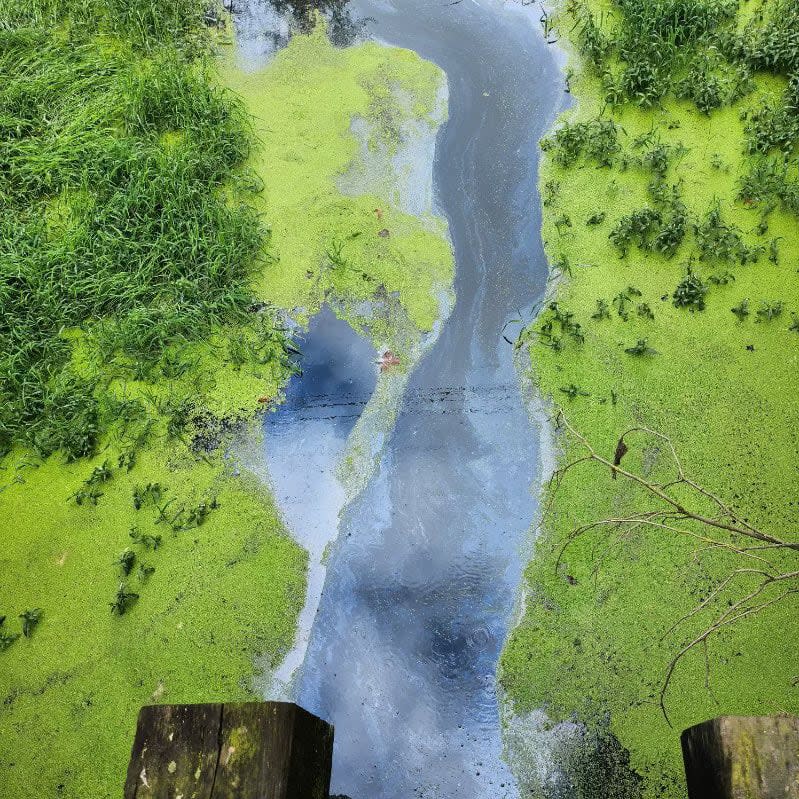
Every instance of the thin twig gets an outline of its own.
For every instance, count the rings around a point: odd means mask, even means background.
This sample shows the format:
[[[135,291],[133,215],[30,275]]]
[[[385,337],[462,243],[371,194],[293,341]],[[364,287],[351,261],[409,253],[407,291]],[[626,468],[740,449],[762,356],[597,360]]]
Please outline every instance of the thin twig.
[[[784,538],[763,531],[744,519],[721,498],[687,476],[676,449],[668,436],[644,426],[631,427],[621,435],[613,461],[597,453],[588,440],[571,425],[560,410],[556,420],[558,428],[567,430],[587,453],[557,470],[551,478],[547,514],[565,476],[578,465],[592,461],[609,470],[613,478],[621,477],[641,487],[652,497],[661,502],[664,506],[583,524],[570,531],[561,545],[556,560],[556,570],[561,566],[566,551],[579,537],[606,527],[622,541],[628,538],[638,529],[647,528],[687,537],[705,545],[694,550],[697,561],[700,552],[719,549],[754,563],[749,567],[736,567],[720,581],[701,602],[680,617],[661,637],[661,643],[682,625],[705,611],[741,578],[757,577],[760,581],[743,596],[732,602],[700,633],[682,647],[672,658],[667,666],[659,697],[659,704],[667,723],[671,724],[665,705],[665,697],[677,666],[683,658],[697,646],[702,645],[705,668],[705,685],[710,693],[710,662],[707,644],[709,638],[723,629],[778,603],[798,592],[799,570],[782,571],[764,555],[781,551],[798,552],[797,535]],[[676,472],[675,479],[660,484],[621,466],[621,460],[629,450],[624,438],[641,432],[656,439],[667,448]],[[692,499],[712,503],[718,513],[714,517],[692,506]],[[761,601],[762,595],[772,586],[786,583],[790,586],[777,596]],[[685,527],[685,523],[693,523],[717,531],[718,535],[711,536]],[[688,492],[684,499],[677,499],[668,492],[683,485]],[[758,542],[740,546],[737,536]],[[725,540],[721,533],[729,535],[731,540]],[[593,575],[596,586],[597,564]]]

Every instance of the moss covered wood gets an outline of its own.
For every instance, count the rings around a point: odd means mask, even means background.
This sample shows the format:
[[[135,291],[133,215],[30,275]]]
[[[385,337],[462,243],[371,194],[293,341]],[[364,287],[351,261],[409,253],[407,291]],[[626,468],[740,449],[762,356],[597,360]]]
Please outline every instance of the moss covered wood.
[[[689,799],[799,799],[799,718],[792,716],[737,717],[726,716],[710,720],[685,730],[681,738],[688,788]]]
[[[141,709],[126,780],[124,799],[216,799],[233,796],[239,799],[327,799],[331,772],[333,726],[293,704],[278,702],[233,704],[160,705],[146,706]]]

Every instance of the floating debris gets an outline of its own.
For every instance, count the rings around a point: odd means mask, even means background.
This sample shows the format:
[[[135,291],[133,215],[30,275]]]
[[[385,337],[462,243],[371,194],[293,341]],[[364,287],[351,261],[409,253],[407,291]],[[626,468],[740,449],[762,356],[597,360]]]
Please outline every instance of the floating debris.
[[[379,364],[381,372],[386,372],[392,367],[400,364],[400,358],[391,351],[387,349],[376,362]]]

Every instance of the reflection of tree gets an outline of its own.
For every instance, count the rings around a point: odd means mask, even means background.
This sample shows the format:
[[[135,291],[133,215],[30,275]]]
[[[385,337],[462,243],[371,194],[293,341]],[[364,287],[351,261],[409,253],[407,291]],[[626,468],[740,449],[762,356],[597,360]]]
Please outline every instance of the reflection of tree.
[[[301,31],[307,33],[313,26],[316,13],[320,13],[327,21],[329,37],[333,43],[339,46],[346,46],[353,43],[363,23],[354,21],[347,7],[349,0],[265,0],[266,4],[272,7],[276,12],[289,16],[296,28]]]

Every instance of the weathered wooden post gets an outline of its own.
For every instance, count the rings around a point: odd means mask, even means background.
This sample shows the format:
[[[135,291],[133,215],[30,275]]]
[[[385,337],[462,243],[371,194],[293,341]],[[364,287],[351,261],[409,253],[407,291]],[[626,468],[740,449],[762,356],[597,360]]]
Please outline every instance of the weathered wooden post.
[[[298,799],[327,799],[331,772],[333,736],[333,726],[293,704],[278,702],[233,704],[159,705],[143,707],[140,712],[125,785],[124,799]]]
[[[787,716],[740,717],[729,716],[712,719],[682,732],[681,741],[687,781],[689,799],[799,799],[799,718]]]

